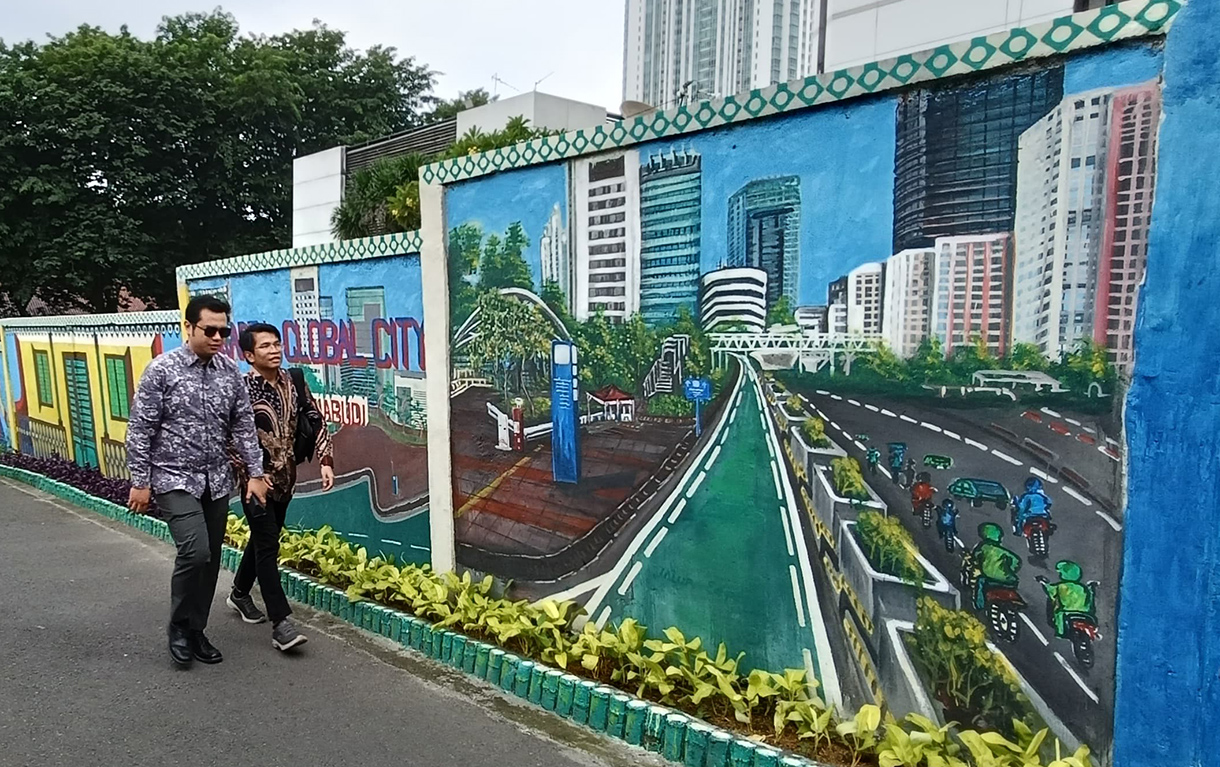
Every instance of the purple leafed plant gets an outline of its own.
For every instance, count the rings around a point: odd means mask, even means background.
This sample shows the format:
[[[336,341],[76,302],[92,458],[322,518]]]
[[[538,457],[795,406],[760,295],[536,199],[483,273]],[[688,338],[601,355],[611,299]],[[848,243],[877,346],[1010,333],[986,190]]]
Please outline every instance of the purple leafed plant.
[[[82,467],[71,461],[58,457],[41,458],[15,452],[0,453],[0,464],[36,473],[69,485],[96,497],[104,499],[123,506],[127,506],[131,484],[129,480],[103,476],[98,469]],[[150,515],[158,517],[154,502]]]

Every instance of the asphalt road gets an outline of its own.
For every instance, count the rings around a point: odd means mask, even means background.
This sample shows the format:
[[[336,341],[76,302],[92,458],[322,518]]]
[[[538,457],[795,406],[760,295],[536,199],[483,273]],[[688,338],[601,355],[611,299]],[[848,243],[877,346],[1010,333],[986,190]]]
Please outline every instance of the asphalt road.
[[[297,616],[311,641],[296,658],[283,656],[270,647],[268,626],[246,626],[222,605],[229,577],[223,572],[209,635],[226,656],[222,665],[178,671],[168,660],[164,636],[172,547],[13,483],[0,484],[0,555],[5,581],[0,610],[0,765],[165,767],[169,765],[245,765],[276,766],[403,763],[499,767],[504,764],[562,766],[661,764],[649,755],[621,746],[531,707],[526,707],[464,677],[302,607]]]
[[[1030,554],[1023,537],[1012,536],[1009,513],[988,502],[978,509],[960,500],[959,537],[968,548],[978,542],[977,526],[984,521],[998,522],[1005,531],[1005,544],[1023,559],[1019,591],[1028,603],[1021,637],[1015,645],[1003,643],[999,647],[1073,733],[1093,747],[1109,743],[1112,722],[1116,593],[1122,542],[1121,525],[1085,497],[1068,493],[1065,483],[1044,478],[1058,530],[1050,539],[1048,558],[1038,559]],[[827,420],[827,433],[865,466],[865,448],[875,445],[882,453],[884,467],[887,441],[907,442],[909,456],[915,457],[919,471],[930,471],[938,502],[946,497],[950,482],[959,477],[999,480],[1010,493],[1023,492],[1024,482],[1040,465],[1033,456],[1005,443],[984,428],[909,405],[823,391],[807,393],[807,407]],[[1087,672],[1074,661],[1069,641],[1055,638],[1045,619],[1045,595],[1035,578],[1038,574],[1055,581],[1054,563],[1062,559],[1072,559],[1082,566],[1086,580],[1101,580],[1097,601],[1102,638],[1095,646],[1096,657],[1094,667]],[[924,530],[911,512],[908,492],[896,486],[882,474],[868,481],[912,532],[921,550],[953,583],[957,583],[961,553],[947,554],[934,528]],[[941,471],[922,466],[923,457],[930,452],[953,457],[953,468]],[[855,439],[861,434],[868,435],[868,443]]]

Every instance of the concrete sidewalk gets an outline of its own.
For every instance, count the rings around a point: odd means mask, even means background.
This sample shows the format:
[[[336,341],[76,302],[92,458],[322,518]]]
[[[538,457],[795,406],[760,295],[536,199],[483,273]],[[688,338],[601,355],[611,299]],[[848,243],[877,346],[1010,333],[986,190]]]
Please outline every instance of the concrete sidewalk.
[[[223,570],[208,635],[226,656],[223,664],[178,670],[169,661],[165,637],[172,547],[14,482],[0,480],[0,572],[4,575],[0,604],[0,765],[164,767],[168,765],[259,767],[360,764],[455,765],[474,767],[662,764],[651,755],[620,745],[501,695],[489,687],[295,604],[297,619],[311,640],[296,657],[281,655],[270,646],[270,626],[246,626],[222,602],[232,577]]]

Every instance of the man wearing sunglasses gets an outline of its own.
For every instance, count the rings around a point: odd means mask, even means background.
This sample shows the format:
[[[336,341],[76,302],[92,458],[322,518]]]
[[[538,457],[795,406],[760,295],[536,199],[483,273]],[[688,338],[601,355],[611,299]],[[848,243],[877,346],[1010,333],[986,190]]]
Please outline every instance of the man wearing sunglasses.
[[[147,512],[154,494],[178,549],[171,584],[171,612],[168,630],[170,656],[175,663],[186,667],[196,659],[207,664],[218,663],[224,658],[204,634],[217,584],[230,495],[235,485],[226,447],[230,442],[252,469],[245,496],[265,504],[268,490],[262,469],[262,456],[246,386],[234,362],[219,353],[231,333],[229,304],[213,296],[192,297],[185,310],[186,344],[154,359],[143,373],[131,410],[127,433],[128,466],[133,480],[128,506],[137,513]]]

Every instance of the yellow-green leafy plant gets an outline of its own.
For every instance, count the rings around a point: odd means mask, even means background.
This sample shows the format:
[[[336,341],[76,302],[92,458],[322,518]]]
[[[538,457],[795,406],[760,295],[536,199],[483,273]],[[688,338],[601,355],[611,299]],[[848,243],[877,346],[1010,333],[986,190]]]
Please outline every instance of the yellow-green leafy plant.
[[[832,476],[836,491],[841,497],[855,501],[867,501],[871,498],[865,485],[858,461],[849,457],[842,457],[831,460]]]
[[[801,423],[801,430],[806,440],[811,447],[823,449],[831,446],[831,441],[825,434],[825,423],[822,418],[815,417],[811,417]]]
[[[918,558],[916,545],[911,535],[897,518],[888,517],[878,512],[867,511],[860,514],[856,523],[856,536],[870,562],[877,571],[899,578],[914,584],[922,584],[924,577],[924,570]]]

